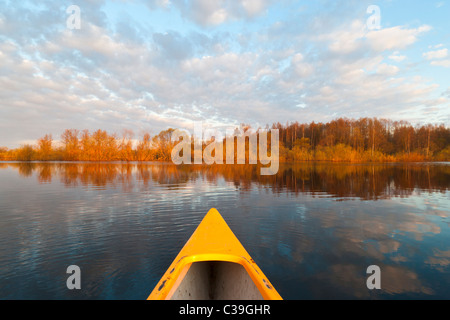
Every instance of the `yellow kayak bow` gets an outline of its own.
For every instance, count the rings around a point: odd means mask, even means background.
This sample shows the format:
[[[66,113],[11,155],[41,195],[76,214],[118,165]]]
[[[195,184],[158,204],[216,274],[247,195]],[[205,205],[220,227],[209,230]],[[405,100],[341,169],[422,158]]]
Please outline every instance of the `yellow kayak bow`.
[[[217,210],[212,208],[202,221],[156,286],[148,298],[150,300],[263,300],[281,300],[281,297],[233,233]]]

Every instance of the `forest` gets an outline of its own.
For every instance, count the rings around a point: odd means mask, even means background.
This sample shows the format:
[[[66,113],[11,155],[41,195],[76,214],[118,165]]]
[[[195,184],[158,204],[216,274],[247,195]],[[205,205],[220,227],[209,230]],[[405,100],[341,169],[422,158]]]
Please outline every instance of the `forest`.
[[[450,129],[443,125],[429,125],[414,126],[407,122],[373,118],[350,119],[340,118],[326,123],[316,122],[306,123],[292,122],[284,124],[274,123],[269,129],[279,129],[279,149],[280,161],[285,162],[318,161],[347,162],[403,162],[426,161],[450,161]],[[25,144],[16,149],[0,148],[0,160],[9,161],[170,161],[172,148],[178,143],[171,139],[174,129],[167,129],[153,136],[146,132],[137,139],[131,130],[123,130],[122,134],[110,133],[100,129],[92,132],[87,130],[67,129],[55,141],[52,134],[47,134],[37,140],[35,145]],[[249,125],[241,124],[242,132],[251,131],[258,135],[258,129],[254,130]],[[209,141],[202,141],[203,149]]]

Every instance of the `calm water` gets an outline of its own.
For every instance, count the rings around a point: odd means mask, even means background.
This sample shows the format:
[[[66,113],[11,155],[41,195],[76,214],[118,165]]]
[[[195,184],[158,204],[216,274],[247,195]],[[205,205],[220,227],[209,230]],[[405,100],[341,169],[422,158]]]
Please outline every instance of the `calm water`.
[[[327,164],[304,164],[281,167],[277,177],[260,177],[258,168],[251,166],[181,167],[167,164],[7,163],[0,163],[0,299],[145,299],[208,210],[216,207],[284,299],[450,299],[450,164],[339,165]],[[74,264],[81,267],[82,291],[69,291],[66,286],[66,267]],[[382,291],[369,291],[366,286],[366,270],[369,265],[378,265],[381,269]]]

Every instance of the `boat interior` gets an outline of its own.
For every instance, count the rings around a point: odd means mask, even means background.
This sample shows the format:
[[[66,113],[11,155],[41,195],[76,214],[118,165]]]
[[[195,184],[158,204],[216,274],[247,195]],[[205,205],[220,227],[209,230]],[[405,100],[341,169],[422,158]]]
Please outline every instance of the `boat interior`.
[[[236,263],[221,261],[208,261],[204,262],[197,262],[190,265],[183,279],[172,295],[171,300],[263,300],[262,296],[255,284],[243,266]]]

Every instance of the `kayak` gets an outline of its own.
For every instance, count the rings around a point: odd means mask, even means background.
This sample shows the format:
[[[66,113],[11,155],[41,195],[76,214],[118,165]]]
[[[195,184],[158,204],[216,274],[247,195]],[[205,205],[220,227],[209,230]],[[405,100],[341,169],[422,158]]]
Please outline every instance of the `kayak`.
[[[278,300],[282,299],[274,287],[245,249],[216,209],[211,209],[199,225],[150,294],[147,300]]]

